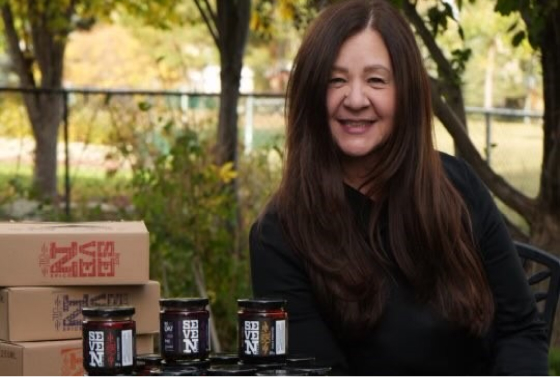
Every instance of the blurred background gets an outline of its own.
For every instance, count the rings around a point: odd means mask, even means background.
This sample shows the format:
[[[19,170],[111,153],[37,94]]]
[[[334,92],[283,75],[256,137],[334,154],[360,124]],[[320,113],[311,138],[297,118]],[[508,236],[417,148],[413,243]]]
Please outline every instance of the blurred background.
[[[278,183],[282,167],[284,130],[284,95],[292,60],[307,25],[329,0],[164,0],[147,2],[130,0],[1,0],[0,47],[0,216],[1,220],[74,221],[135,219],[145,221],[151,236],[151,276],[162,283],[162,297],[208,296],[218,331],[218,347],[232,350],[236,337],[236,298],[251,296],[247,240],[250,227]],[[560,20],[560,7],[556,1],[543,1],[535,5],[509,0],[488,1],[430,0],[416,2],[396,1],[416,31],[436,93],[434,131],[438,149],[467,159],[494,193],[515,237],[560,255],[560,124],[558,115],[560,82],[551,72],[560,64],[560,35],[549,26]],[[551,355],[551,369],[555,374],[559,359],[554,351]]]

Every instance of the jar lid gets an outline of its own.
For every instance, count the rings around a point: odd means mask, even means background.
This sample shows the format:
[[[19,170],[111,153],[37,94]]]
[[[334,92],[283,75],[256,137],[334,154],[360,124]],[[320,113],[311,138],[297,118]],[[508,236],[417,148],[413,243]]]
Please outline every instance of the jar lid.
[[[161,365],[163,359],[161,355],[153,353],[148,353],[150,354],[143,354],[137,355],[136,359],[137,363],[143,363],[146,365]]]
[[[108,318],[116,316],[130,316],[135,314],[135,308],[131,306],[111,306],[107,307],[83,307],[82,312],[83,316],[89,317],[93,317]]]
[[[238,362],[239,361],[239,357],[238,353],[225,352],[221,352],[219,353],[214,353],[209,355],[209,360],[214,364],[234,364]]]
[[[306,371],[295,369],[270,369],[266,370],[260,370],[256,372],[256,376],[307,376],[308,374],[304,372]]]
[[[310,376],[323,376],[330,375],[332,368],[330,365],[320,362],[311,362],[305,363],[288,365],[285,369],[292,370],[296,370]]]
[[[169,370],[163,371],[163,375],[168,376],[198,376],[202,375],[201,371],[198,369],[194,367],[186,367],[182,369],[173,370]]]
[[[290,354],[286,356],[286,362],[288,365],[293,364],[312,363],[316,361],[316,358],[313,356],[301,354]]]
[[[238,307],[243,308],[253,309],[270,310],[279,310],[283,309],[286,304],[286,300],[282,299],[264,298],[260,298],[256,299],[237,299]]]
[[[161,307],[172,308],[185,308],[205,306],[208,305],[209,301],[208,298],[170,298],[166,299],[160,299],[159,301]]]
[[[163,368],[167,371],[168,370],[177,370],[185,368],[194,367],[198,369],[207,369],[210,365],[210,360],[204,360],[197,359],[193,360],[164,360],[162,363]]]
[[[253,367],[242,365],[218,365],[216,366],[212,366],[206,370],[206,376],[229,376],[240,375],[247,376],[256,374],[257,369]]]

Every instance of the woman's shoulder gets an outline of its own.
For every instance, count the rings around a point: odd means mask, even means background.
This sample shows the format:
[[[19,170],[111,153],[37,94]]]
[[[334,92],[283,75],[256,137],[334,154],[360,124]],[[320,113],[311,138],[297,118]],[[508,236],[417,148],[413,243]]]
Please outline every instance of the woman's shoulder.
[[[260,238],[264,235],[273,235],[277,238],[281,232],[281,225],[278,212],[273,202],[269,202],[258,216],[254,221],[251,227],[250,234],[251,239]]]
[[[479,190],[483,185],[480,179],[466,161],[460,158],[447,154],[443,152],[439,152],[443,167],[446,175],[454,186],[458,190],[465,196],[470,197],[474,195],[474,192]]]

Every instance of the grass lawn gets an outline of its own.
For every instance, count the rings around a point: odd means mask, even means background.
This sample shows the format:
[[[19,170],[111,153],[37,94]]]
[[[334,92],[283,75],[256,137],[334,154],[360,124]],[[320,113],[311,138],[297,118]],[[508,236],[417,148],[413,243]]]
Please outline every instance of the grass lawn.
[[[491,164],[494,169],[515,187],[529,196],[535,196],[538,192],[540,169],[542,158],[542,128],[539,122],[527,123],[521,122],[506,122],[493,119],[492,126],[492,137]],[[130,192],[129,184],[130,170],[122,167],[116,167],[117,174],[113,176],[107,175],[107,166],[103,157],[109,148],[101,146],[85,145],[76,145],[71,150],[71,199],[76,201],[92,199],[97,200],[111,200],[110,198],[127,196]],[[23,193],[30,187],[31,167],[29,153],[20,152],[20,158],[9,160],[0,160],[0,198]],[[264,117],[256,118],[254,123],[252,149],[256,149],[274,145],[282,147],[284,130],[282,125],[283,119],[277,115],[271,118]],[[469,133],[479,152],[485,157],[486,133],[485,125],[482,119],[473,118],[469,124]],[[436,146],[440,150],[453,154],[453,143],[443,126],[436,122],[435,131]],[[521,226],[526,227],[522,220],[500,203],[498,203],[503,211]],[[64,194],[64,166],[62,163],[59,167],[59,191]],[[240,125],[240,141],[243,142],[244,122],[241,118]]]

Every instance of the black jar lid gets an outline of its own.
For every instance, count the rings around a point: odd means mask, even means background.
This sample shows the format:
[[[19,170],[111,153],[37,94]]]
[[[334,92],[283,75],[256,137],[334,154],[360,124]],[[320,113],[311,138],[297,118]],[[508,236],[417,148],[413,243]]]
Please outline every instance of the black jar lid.
[[[241,365],[218,365],[216,366],[212,366],[206,370],[206,375],[211,376],[231,376],[240,375],[247,376],[254,375],[257,371],[257,369],[249,366]]]
[[[317,359],[313,356],[306,355],[302,354],[288,354],[286,357],[286,364],[288,365],[292,365],[305,364],[314,363]]]
[[[305,371],[296,369],[270,369],[266,370],[261,370],[256,372],[257,377],[258,376],[306,376],[308,375]]]
[[[274,369],[282,369],[286,368],[286,364],[282,362],[271,362],[267,363],[246,361],[240,361],[239,365],[241,365],[253,367],[257,369],[257,371],[269,370]]]
[[[159,302],[161,307],[168,308],[186,309],[196,307],[202,307],[207,306],[209,302],[208,298],[192,298],[172,298],[160,299]]]
[[[183,369],[187,368],[192,367],[199,369],[207,369],[210,365],[210,360],[205,360],[195,359],[193,360],[163,360],[162,367],[166,370],[174,370]]]
[[[209,355],[209,359],[212,365],[213,364],[221,364],[219,365],[228,364],[234,364],[238,362],[239,361],[239,357],[238,353],[226,352],[220,352],[218,353],[213,353]]]
[[[202,375],[200,369],[193,367],[185,367],[185,368],[173,370],[166,370],[162,372],[163,374],[161,375],[170,376],[198,376]]]
[[[330,375],[332,368],[331,366],[324,363],[318,362],[311,362],[305,363],[288,365],[285,369],[292,370],[296,370],[310,376],[323,376]]]
[[[286,300],[282,299],[266,298],[257,298],[253,299],[238,299],[237,302],[239,308],[254,309],[261,310],[279,310],[283,309],[286,304]]]
[[[137,364],[142,364],[148,366],[158,366],[162,364],[163,359],[161,355],[153,353],[148,353],[150,354],[141,354],[136,357]]]
[[[83,307],[82,312],[83,316],[90,317],[108,318],[112,317],[116,317],[131,316],[135,314],[135,308],[131,306],[110,306],[106,307]]]

